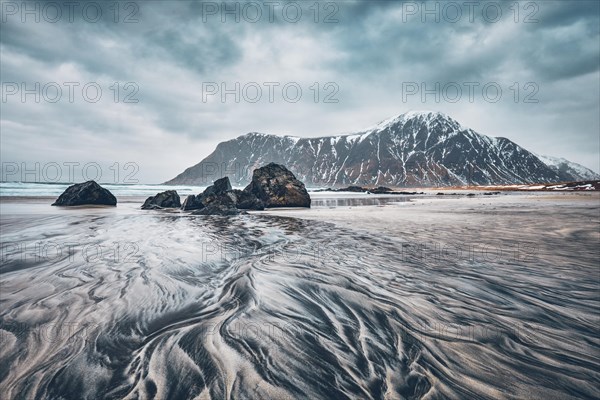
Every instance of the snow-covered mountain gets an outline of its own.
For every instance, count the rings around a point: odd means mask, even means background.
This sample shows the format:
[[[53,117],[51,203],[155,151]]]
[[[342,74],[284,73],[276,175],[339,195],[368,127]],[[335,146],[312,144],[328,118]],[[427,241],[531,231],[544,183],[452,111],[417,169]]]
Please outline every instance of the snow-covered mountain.
[[[483,185],[496,184],[554,182],[565,180],[561,170],[547,164],[535,155],[507,139],[489,137],[462,126],[456,121],[443,113],[427,111],[405,113],[382,122],[367,130],[353,134],[313,138],[304,138],[256,133],[250,133],[219,144],[215,151],[198,164],[187,169],[165,184],[205,185],[222,176],[229,176],[233,185],[241,186],[248,183],[254,169],[271,162],[281,163],[286,166],[309,187],[360,185],[380,185],[404,187],[479,184]],[[588,176],[578,176],[576,168],[570,168],[569,180],[580,180]]]
[[[600,175],[589,169],[577,163],[561,158],[543,155],[535,154],[538,158],[556,172],[560,177],[560,181],[579,181],[600,179]]]

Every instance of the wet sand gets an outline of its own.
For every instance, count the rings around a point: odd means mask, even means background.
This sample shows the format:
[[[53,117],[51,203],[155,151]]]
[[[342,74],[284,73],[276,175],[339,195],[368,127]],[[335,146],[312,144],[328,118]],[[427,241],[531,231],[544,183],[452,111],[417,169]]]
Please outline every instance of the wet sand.
[[[2,263],[0,270],[0,392],[7,399],[158,398],[290,398],[557,399],[596,398],[600,352],[598,335],[600,234],[600,196],[596,193],[513,193],[494,196],[385,196],[313,193],[313,209],[271,210],[230,218],[193,216],[184,213],[138,210],[143,199],[121,198],[117,207],[55,208],[45,199],[0,199]]]

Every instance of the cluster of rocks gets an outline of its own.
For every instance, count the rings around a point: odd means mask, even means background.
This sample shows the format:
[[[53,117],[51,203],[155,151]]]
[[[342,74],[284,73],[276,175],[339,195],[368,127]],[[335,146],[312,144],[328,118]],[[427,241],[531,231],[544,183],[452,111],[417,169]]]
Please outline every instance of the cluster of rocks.
[[[187,196],[182,205],[178,193],[174,190],[168,190],[147,198],[141,208],[145,210],[178,208],[200,215],[236,215],[246,210],[262,210],[266,208],[283,207],[310,207],[311,199],[303,183],[298,180],[285,166],[272,163],[254,170],[251,183],[243,190],[232,189],[229,178],[225,177],[218,180],[200,194]],[[117,200],[113,194],[93,181],[71,185],[52,205],[57,206],[98,205],[105,205],[116,206]]]
[[[463,193],[449,193],[439,192],[435,194],[438,196],[446,195],[453,196],[464,196],[466,195]],[[498,195],[502,193],[500,192],[486,192],[482,194],[488,196],[494,195]],[[473,193],[469,193],[465,196],[469,197],[473,197],[477,195],[478,194]]]
[[[364,187],[358,186],[349,186],[344,188],[334,189],[330,188],[317,190],[319,192],[325,191],[342,192],[351,192],[373,194],[380,194],[403,195],[409,195],[426,194],[423,192],[415,192],[399,191],[395,191],[389,187],[380,186],[373,188]]]
[[[225,177],[216,181],[203,192],[197,195],[189,195],[180,205],[180,198],[176,191],[172,190],[160,193],[147,199],[142,207],[144,209],[180,208],[185,211],[192,211],[192,214],[201,215],[236,215],[246,210],[262,210],[266,208],[283,207],[310,207],[311,199],[303,183],[299,180],[285,167],[274,163],[270,163],[264,167],[254,170],[252,180],[244,190],[232,189],[229,178]]]

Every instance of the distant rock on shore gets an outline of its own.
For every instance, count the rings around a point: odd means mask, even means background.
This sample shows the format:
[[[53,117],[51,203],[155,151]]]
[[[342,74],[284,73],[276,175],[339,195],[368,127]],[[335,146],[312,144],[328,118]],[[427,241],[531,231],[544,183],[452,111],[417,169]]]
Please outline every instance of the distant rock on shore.
[[[101,205],[116,206],[117,202],[116,197],[108,190],[102,187],[97,183],[92,180],[86,182],[72,185],[67,188],[51,206],[67,206],[90,205]]]
[[[331,188],[315,190],[315,192],[325,192],[329,191],[334,192],[351,192],[373,194],[379,194],[402,195],[409,195],[426,194],[422,192],[395,191],[389,187],[380,186],[373,188],[364,187],[358,186],[348,186],[348,187],[336,189]]]

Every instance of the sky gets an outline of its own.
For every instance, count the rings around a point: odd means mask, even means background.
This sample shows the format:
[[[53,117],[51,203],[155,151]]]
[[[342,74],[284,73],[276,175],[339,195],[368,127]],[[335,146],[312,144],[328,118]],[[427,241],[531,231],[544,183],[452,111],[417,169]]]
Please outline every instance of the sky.
[[[0,44],[2,95],[0,115],[2,180],[78,181],[85,177],[113,183],[162,183],[210,155],[218,143],[251,132],[310,137],[356,132],[411,109],[441,111],[483,135],[506,137],[534,153],[563,157],[600,172],[600,1],[408,1],[279,1],[203,2],[197,1],[85,2],[1,2]]]

